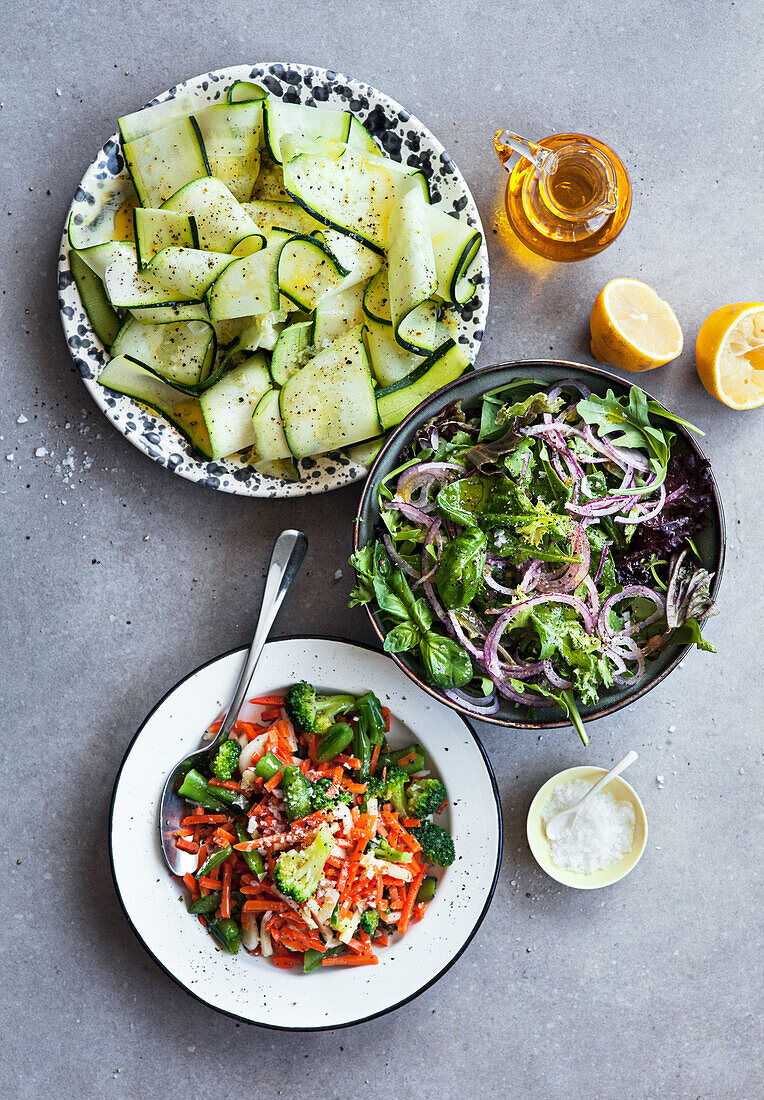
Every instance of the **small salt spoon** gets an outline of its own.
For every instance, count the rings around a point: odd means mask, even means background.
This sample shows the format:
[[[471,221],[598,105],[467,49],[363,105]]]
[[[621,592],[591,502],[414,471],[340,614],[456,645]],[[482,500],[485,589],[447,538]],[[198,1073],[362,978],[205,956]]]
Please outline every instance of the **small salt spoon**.
[[[575,805],[557,814],[546,824],[545,831],[548,839],[554,841],[558,840],[572,831],[578,814],[586,802],[594,796],[612,779],[620,774],[634,762],[638,759],[638,753],[632,749],[586,793]]]

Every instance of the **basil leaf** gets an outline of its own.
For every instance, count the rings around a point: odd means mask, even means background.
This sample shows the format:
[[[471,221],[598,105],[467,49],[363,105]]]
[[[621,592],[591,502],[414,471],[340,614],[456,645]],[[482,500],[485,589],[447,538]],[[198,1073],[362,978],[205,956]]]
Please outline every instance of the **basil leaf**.
[[[473,477],[460,479],[446,486],[438,492],[437,503],[438,510],[443,517],[464,526],[477,526],[479,515],[489,498],[494,479]]]
[[[386,652],[397,653],[412,650],[419,644],[421,636],[419,629],[411,622],[402,622],[395,627],[385,636],[383,647]]]
[[[408,621],[410,613],[381,576],[375,575],[373,579],[374,594],[380,610],[397,619],[404,621]]]
[[[486,534],[478,528],[470,528],[445,544],[435,576],[438,591],[447,609],[452,610],[462,607],[470,603],[474,597],[482,578],[486,563]]]
[[[445,687],[462,687],[469,683],[473,676],[473,667],[469,655],[455,642],[448,638],[432,633],[427,633],[421,638],[420,651],[429,681],[436,686]]]

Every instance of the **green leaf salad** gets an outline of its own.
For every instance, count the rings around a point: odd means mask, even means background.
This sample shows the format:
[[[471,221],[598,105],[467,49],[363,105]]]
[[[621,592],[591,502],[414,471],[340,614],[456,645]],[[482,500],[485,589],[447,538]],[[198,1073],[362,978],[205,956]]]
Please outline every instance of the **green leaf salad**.
[[[350,604],[373,604],[387,627],[385,650],[415,655],[424,667],[426,680],[481,717],[497,712],[500,697],[519,707],[561,709],[587,742],[578,706],[596,703],[603,689],[638,684],[648,661],[671,639],[714,650],[701,636],[701,622],[712,612],[711,576],[700,564],[693,537],[709,520],[713,486],[708,465],[694,452],[678,451],[669,422],[699,432],[633,386],[627,397],[599,396],[572,378],[549,386],[524,378],[483,396],[479,406],[466,412],[458,402],[450,405],[418,431],[406,462],[383,479],[378,490],[380,524],[376,537],[351,557],[357,577]]]

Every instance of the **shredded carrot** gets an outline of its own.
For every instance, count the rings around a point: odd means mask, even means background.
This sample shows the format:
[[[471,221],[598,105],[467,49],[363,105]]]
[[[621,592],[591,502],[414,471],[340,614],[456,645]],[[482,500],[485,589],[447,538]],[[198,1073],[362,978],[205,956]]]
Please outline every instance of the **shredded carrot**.
[[[221,884],[218,878],[214,878],[209,876],[206,876],[198,880],[200,886],[213,892],[217,892],[221,889]]]
[[[421,821],[416,818],[403,818],[402,823],[406,828],[417,827],[421,825]]]
[[[300,965],[301,961],[298,956],[290,953],[289,955],[273,955],[271,960],[274,965],[280,968],[291,968]]]
[[[409,924],[418,891],[425,876],[424,869],[417,874],[412,882],[408,892],[398,925],[398,928],[401,933],[405,933]]]
[[[264,789],[270,793],[278,786],[280,785],[284,770],[282,767],[278,772],[265,782]]]
[[[222,824],[228,822],[229,818],[225,815],[221,814],[205,814],[195,814],[182,819],[181,826],[191,825],[212,824]]]
[[[381,710],[382,714],[385,719],[385,732],[389,732],[390,730],[391,713],[390,709],[386,707],[382,707]]]
[[[378,964],[378,957],[373,954],[366,954],[362,955],[334,956],[320,960],[322,966],[345,965],[350,966],[371,965]]]
[[[371,758],[370,765],[370,774],[374,775],[381,751],[381,743],[377,743],[374,747]]]
[[[408,764],[414,762],[416,758],[415,752],[411,751],[404,756],[399,759],[397,763],[399,767],[403,768]]]
[[[259,898],[257,899],[249,900],[244,903],[242,907],[242,912],[263,912],[267,911],[280,912],[285,912],[290,909],[286,902],[278,901],[269,898],[267,899]]]
[[[213,777],[208,781],[210,786],[231,790],[240,793],[244,791],[240,784],[229,780],[220,780]]]
[[[183,876],[183,881],[191,893],[191,897],[192,901],[196,900],[200,895],[200,891],[196,880],[193,874],[188,873]]]
[[[175,842],[175,847],[192,854],[197,854],[199,850],[199,845],[192,841],[187,840],[181,837],[176,837]]]
[[[249,703],[255,705],[272,705],[281,707],[285,701],[285,697],[273,694],[257,697],[249,700]]]

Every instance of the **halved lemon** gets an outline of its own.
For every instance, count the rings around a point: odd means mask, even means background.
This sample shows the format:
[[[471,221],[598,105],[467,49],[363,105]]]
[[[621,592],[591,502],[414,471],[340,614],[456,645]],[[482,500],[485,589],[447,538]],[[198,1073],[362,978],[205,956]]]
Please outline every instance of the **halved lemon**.
[[[703,385],[710,394],[733,410],[743,410],[756,408],[764,404],[764,303],[736,303],[716,309],[702,324],[696,343],[696,368]]]
[[[683,334],[677,318],[668,303],[659,298],[655,291],[643,282],[628,278],[619,278],[610,281],[603,289],[594,303],[590,319],[592,355],[601,362],[629,372],[640,372],[658,367],[678,357],[683,349]]]

